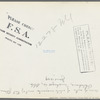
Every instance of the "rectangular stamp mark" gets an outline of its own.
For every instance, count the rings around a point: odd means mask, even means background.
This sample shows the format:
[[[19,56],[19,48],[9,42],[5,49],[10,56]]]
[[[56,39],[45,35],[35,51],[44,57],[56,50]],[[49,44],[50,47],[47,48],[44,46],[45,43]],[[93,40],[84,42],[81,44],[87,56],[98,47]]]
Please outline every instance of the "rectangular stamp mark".
[[[94,72],[96,68],[95,65],[94,57],[93,52],[92,43],[90,34],[89,25],[81,25],[73,27],[75,40],[77,53],[79,65],[80,71],[81,73]]]

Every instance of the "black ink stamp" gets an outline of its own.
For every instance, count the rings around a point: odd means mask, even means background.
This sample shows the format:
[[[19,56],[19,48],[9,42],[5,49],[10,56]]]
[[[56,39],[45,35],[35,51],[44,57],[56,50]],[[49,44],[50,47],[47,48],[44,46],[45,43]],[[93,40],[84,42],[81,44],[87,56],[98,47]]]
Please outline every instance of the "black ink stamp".
[[[92,43],[90,34],[89,25],[81,25],[73,27],[75,39],[77,53],[79,65],[80,71],[81,73],[94,72],[96,68],[95,69],[95,64],[93,52]]]

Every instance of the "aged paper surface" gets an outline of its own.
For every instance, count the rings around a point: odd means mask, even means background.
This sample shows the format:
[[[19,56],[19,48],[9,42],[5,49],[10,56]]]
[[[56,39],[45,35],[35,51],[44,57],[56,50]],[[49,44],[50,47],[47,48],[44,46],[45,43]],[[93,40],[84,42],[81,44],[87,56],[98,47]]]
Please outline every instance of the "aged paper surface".
[[[100,98],[100,44],[99,46],[100,40],[100,2],[0,2],[0,98]]]

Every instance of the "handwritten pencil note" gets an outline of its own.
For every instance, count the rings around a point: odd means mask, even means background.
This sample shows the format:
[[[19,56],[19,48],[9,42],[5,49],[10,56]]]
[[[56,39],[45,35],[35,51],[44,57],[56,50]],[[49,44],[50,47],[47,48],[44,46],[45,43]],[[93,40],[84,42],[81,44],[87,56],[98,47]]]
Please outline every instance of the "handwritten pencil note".
[[[99,46],[100,40],[100,10],[99,12],[100,6],[100,2],[26,2],[0,2],[0,98],[100,98],[100,78],[99,80],[100,72],[100,44]]]

